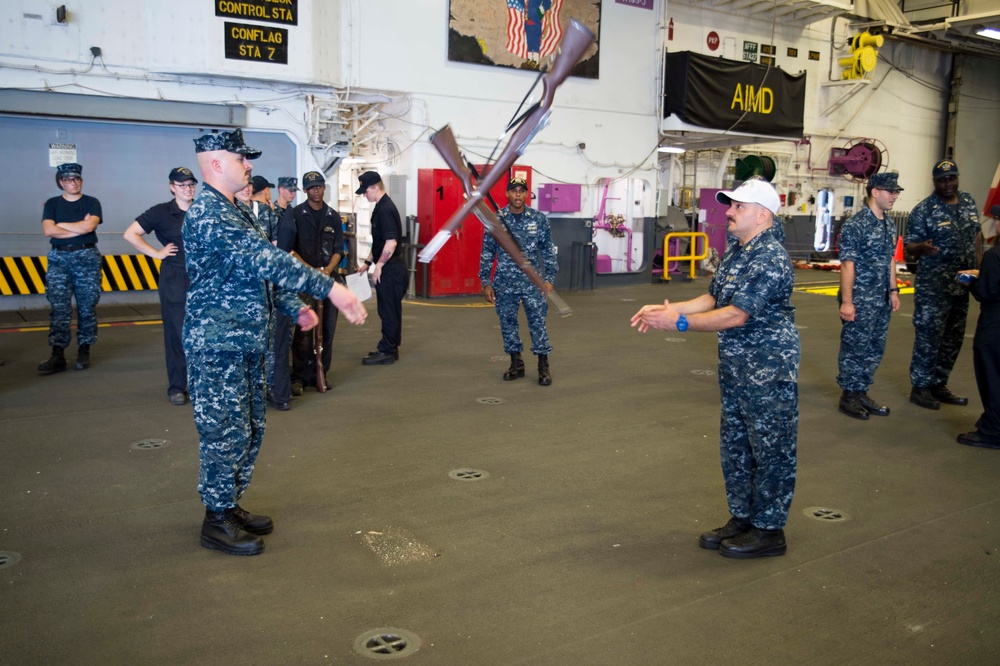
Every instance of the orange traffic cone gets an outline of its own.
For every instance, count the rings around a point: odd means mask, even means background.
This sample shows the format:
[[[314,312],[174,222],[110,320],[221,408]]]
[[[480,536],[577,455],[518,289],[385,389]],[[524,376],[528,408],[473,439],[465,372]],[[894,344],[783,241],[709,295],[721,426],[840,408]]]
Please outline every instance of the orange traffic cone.
[[[894,259],[894,263],[902,263],[905,261],[904,257],[903,244],[903,240],[901,234],[898,238],[895,250]]]

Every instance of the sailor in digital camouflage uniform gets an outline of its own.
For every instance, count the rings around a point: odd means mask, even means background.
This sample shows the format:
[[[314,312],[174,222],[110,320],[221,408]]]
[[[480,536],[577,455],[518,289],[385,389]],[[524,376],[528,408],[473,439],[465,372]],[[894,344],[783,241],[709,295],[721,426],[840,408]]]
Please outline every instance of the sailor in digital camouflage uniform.
[[[907,252],[919,259],[915,283],[913,324],[915,329],[915,338],[910,367],[911,402],[929,409],[939,409],[940,404],[967,405],[968,398],[953,394],[946,385],[963,342],[969,303],[969,288],[956,279],[957,272],[976,268],[975,238],[981,229],[976,204],[968,193],[959,191],[959,169],[952,160],[940,160],[932,169],[934,193],[918,204],[910,213],[905,240]]]
[[[200,441],[199,492],[207,510],[201,533],[201,545],[235,555],[256,555],[264,549],[260,536],[274,529],[270,518],[246,512],[237,504],[250,483],[264,431],[265,417],[264,357],[267,347],[269,314],[272,306],[270,283],[278,284],[277,306],[307,327],[316,323],[316,315],[293,294],[304,291],[318,298],[329,297],[349,321],[360,325],[366,317],[364,308],[350,292],[319,272],[309,269],[269,243],[246,208],[234,205],[234,193],[249,184],[251,161],[261,153],[245,145],[240,129],[195,138],[196,153],[205,186],[186,214],[183,235],[189,281],[184,336],[191,400]]]
[[[270,189],[275,185],[262,176],[253,176],[251,180],[251,196],[248,205],[252,210],[269,241],[276,245],[277,239],[277,231],[280,217],[275,211],[271,202]]]
[[[867,420],[870,414],[888,416],[890,409],[871,400],[867,393],[884,354],[890,314],[900,308],[894,258],[896,231],[895,223],[887,216],[903,188],[899,187],[897,173],[872,174],[866,185],[868,200],[866,206],[843,224],[838,241],[840,264],[839,312],[842,322],[837,381],[842,391],[838,410],[856,419]]]
[[[98,240],[96,230],[102,219],[102,208],[98,199],[82,193],[82,166],[76,162],[58,165],[55,180],[63,195],[48,199],[44,205],[42,225],[44,235],[50,239],[51,249],[48,253],[46,275],[46,296],[51,306],[50,324],[48,342],[52,349],[50,358],[38,366],[39,374],[47,375],[65,371],[67,366],[64,353],[71,341],[72,299],[76,299],[78,322],[77,336],[78,353],[74,368],[82,371],[90,366],[90,346],[96,343],[98,327],[95,309],[101,297],[101,255],[96,246]]]
[[[291,207],[294,202],[295,196],[298,189],[298,179],[295,177],[279,177],[277,183],[278,198],[275,202],[275,210],[280,224],[282,218],[286,210]]]
[[[702,534],[698,542],[703,548],[719,550],[724,556],[744,559],[785,554],[786,544],[783,529],[787,519],[795,485],[798,412],[797,381],[800,347],[790,298],[794,281],[793,268],[788,255],[769,230],[780,203],[773,186],[762,180],[751,180],[731,192],[718,192],[718,202],[731,205],[727,212],[728,230],[739,240],[725,253],[709,287],[709,293],[682,303],[644,306],[632,317],[632,326],[644,333],[650,329],[669,330],[718,331],[719,343],[719,378],[722,400],[720,438],[721,458],[731,519],[725,526]]]
[[[548,358],[552,350],[546,327],[547,305],[546,298],[499,245],[491,234],[484,232],[479,274],[485,300],[494,304],[500,321],[504,350],[511,356],[511,365],[502,377],[506,381],[525,376],[525,367],[521,355],[523,345],[519,332],[518,315],[519,307],[523,303],[532,343],[531,350],[538,358],[539,384],[546,386],[552,383]],[[519,246],[527,260],[545,279],[547,291],[551,291],[558,264],[551,236],[550,224],[545,215],[525,204],[527,194],[526,181],[521,178],[512,178],[507,185],[508,206],[498,211],[498,217]],[[496,269],[491,278],[495,261]]]

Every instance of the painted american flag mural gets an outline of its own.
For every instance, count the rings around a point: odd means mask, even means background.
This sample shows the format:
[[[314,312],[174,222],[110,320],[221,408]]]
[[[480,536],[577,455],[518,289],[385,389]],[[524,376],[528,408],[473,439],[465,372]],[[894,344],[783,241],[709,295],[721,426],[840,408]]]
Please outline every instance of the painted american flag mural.
[[[562,0],[506,0],[508,12],[507,37],[507,51],[525,60],[538,61],[554,53],[562,37],[562,28],[560,22],[560,12],[563,4]]]
[[[570,19],[576,19],[597,35],[598,39],[573,70],[571,76],[599,78],[599,34],[601,11],[601,0],[449,0],[448,57],[450,61],[489,65],[528,70],[544,69],[549,61],[556,53]]]

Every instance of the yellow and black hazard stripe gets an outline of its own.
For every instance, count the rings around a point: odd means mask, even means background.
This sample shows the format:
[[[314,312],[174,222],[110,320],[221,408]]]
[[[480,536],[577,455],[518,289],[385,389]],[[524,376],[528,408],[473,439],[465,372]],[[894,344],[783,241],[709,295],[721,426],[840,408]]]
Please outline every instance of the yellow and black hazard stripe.
[[[104,255],[102,259],[102,292],[157,290],[161,261],[141,255]],[[47,256],[39,257],[0,257],[0,295],[25,295],[45,293],[45,278],[47,267]]]

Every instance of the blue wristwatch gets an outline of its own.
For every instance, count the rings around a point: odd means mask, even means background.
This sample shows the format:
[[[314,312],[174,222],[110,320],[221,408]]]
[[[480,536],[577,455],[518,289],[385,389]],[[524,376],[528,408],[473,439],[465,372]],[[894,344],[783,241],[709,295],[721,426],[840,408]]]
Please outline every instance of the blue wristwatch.
[[[684,314],[681,314],[678,319],[676,324],[677,330],[683,332],[688,329],[688,322]]]

